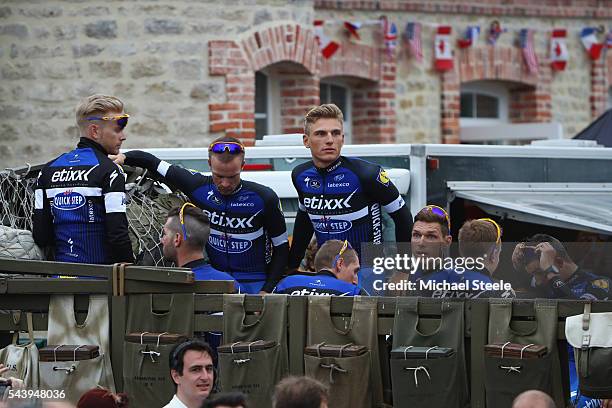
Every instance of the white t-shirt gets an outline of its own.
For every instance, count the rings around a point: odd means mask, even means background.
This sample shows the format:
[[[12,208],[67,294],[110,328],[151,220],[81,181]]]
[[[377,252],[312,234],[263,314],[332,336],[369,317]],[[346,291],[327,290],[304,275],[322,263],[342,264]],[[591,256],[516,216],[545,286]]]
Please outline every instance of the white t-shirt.
[[[188,408],[177,396],[176,394],[175,394],[170,402],[163,407],[164,408]]]

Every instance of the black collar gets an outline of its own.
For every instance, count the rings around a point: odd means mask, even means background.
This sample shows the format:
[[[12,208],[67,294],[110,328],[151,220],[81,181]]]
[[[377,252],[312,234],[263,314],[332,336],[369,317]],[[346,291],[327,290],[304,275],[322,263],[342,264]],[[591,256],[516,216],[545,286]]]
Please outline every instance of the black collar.
[[[331,271],[326,269],[322,269],[315,275],[322,275],[332,277],[338,279],[336,275]]]
[[[105,155],[108,155],[108,153],[101,145],[94,141],[90,139],[85,137],[81,137],[77,145],[78,148],[92,148],[99,151]]]
[[[202,258],[197,260],[191,261],[181,266],[181,267],[186,268],[193,269],[207,264],[204,258]]]
[[[328,166],[324,168],[319,168],[315,166],[318,172],[325,173],[329,173],[335,170],[339,167],[342,162],[343,158],[343,156],[339,156],[333,163]]]

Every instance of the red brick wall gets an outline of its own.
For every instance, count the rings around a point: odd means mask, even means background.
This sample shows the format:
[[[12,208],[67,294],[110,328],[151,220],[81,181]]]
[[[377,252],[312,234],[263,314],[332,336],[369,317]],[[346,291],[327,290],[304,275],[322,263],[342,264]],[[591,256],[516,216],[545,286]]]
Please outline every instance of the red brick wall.
[[[228,103],[209,103],[209,109],[210,133],[216,133],[224,132],[225,135],[238,138],[248,145],[254,144],[255,137],[254,104],[255,90],[254,75],[238,44],[233,41],[209,41],[209,75],[225,75],[226,79],[225,89]]]
[[[373,85],[365,84],[354,88],[353,95],[352,113],[353,117],[352,130],[352,143],[356,144],[367,143],[393,143],[397,140],[395,133],[396,129],[395,84],[397,71],[396,58],[389,60],[386,55],[381,55],[381,80]]]
[[[354,98],[352,109],[353,119],[353,143],[394,143],[396,125],[395,100],[396,58],[388,60],[382,49],[345,42],[337,53],[329,59],[324,59],[320,52],[312,30],[296,24],[285,24],[252,32],[238,43],[234,41],[209,41],[209,71],[211,75],[225,75],[227,103],[211,103],[209,107],[210,133],[220,132],[237,137],[249,145],[255,141],[254,102],[255,93],[254,78],[255,72],[271,65],[280,64],[280,82],[281,128],[283,133],[299,133],[303,131],[303,116],[311,107],[319,104],[319,83],[321,77],[347,77],[357,81],[353,92]]]
[[[456,55],[457,70],[441,74],[441,130],[443,143],[459,143],[460,84],[471,81],[482,80],[499,80],[512,82],[510,95],[509,118],[511,122],[549,122],[552,117],[551,92],[551,71],[548,59],[540,58],[539,74],[535,75],[529,74],[524,64],[521,50],[516,47],[486,46],[485,47],[469,48],[458,51]]]
[[[536,17],[555,17],[566,18],[570,17],[593,18],[612,18],[612,8],[607,0],[551,0],[541,1],[527,0],[482,0],[471,2],[452,0],[345,0],[341,1],[333,0],[314,0],[315,9],[391,11],[404,12],[421,12],[441,14],[459,14],[499,16]]]

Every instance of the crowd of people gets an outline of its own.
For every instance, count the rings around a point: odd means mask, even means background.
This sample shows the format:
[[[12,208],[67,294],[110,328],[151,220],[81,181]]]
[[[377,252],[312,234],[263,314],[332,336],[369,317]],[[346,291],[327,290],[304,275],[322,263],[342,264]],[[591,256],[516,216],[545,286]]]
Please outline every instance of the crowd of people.
[[[129,116],[120,100],[112,96],[92,95],[77,107],[76,120],[81,136],[77,148],[49,162],[40,172],[35,188],[35,208],[33,218],[33,237],[38,246],[50,248],[55,261],[105,264],[135,261],[128,233],[124,165],[143,167],[179,189],[189,198],[189,203],[169,211],[160,240],[165,258],[193,271],[196,280],[232,280],[238,293],[259,294],[276,293],[292,295],[368,295],[372,290],[371,281],[378,277],[371,260],[361,256],[365,245],[383,245],[382,210],[392,217],[396,242],[410,244],[411,257],[423,260],[418,267],[408,273],[392,267],[381,275],[389,283],[412,282],[408,290],[387,289],[376,293],[468,298],[532,296],[551,298],[606,300],[610,298],[611,279],[585,270],[574,262],[561,242],[550,235],[535,234],[513,248],[512,261],[514,271],[530,275],[529,289],[519,293],[496,278],[502,246],[503,227],[492,218],[468,220],[458,229],[459,258],[481,259],[480,263],[459,268],[447,267],[441,262],[449,257],[452,241],[450,216],[444,208],[431,204],[415,212],[415,218],[382,166],[341,155],[344,139],[342,111],[331,103],[312,108],[305,116],[303,143],[311,152],[312,160],[297,166],[290,177],[300,200],[290,246],[280,199],[270,187],[240,179],[245,162],[245,147],[239,140],[223,136],[210,144],[208,151],[209,176],[174,165],[143,151],[120,152]],[[215,384],[214,353],[206,343],[194,340],[177,347],[171,361],[171,374],[178,391],[167,407],[246,406],[244,399],[237,395],[223,396],[225,403],[206,399]],[[325,389],[312,380],[289,378],[279,384],[275,397],[276,407],[325,407]],[[314,234],[317,249],[313,262],[314,274],[297,271]],[[305,394],[300,403],[288,402],[301,393]]]

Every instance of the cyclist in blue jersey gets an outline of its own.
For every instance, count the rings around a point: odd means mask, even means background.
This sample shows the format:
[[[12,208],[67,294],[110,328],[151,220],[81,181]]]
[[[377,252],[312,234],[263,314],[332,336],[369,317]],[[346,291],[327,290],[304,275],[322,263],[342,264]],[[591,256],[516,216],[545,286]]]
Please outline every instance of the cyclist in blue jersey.
[[[501,249],[501,241],[502,231],[497,222],[489,218],[466,221],[459,230],[458,241],[460,257],[455,260],[454,269],[447,269],[427,274],[421,277],[417,283],[421,286],[421,282],[434,283],[438,284],[442,287],[435,290],[422,291],[421,295],[439,298],[487,298],[491,297],[514,298],[515,294],[511,287],[502,287],[500,283],[494,280],[492,276],[499,264]]]
[[[350,296],[363,294],[357,285],[360,263],[356,251],[349,246],[348,241],[328,240],[319,249],[315,257],[314,263],[317,274],[295,274],[282,279],[275,288],[274,293],[293,295],[320,295],[327,296],[331,295],[344,296]]]
[[[562,243],[554,237],[544,234],[536,234],[516,246],[512,256],[512,262],[516,271],[529,273],[532,277],[532,286],[536,297],[564,299],[607,300],[611,299],[612,285],[612,280],[607,277],[596,275],[579,267],[571,258]],[[586,397],[579,394],[573,347],[568,344],[568,353],[570,381],[570,391],[572,403],[578,408],[597,408],[607,406],[607,402]]]
[[[108,264],[118,262],[134,262],[129,235],[126,212],[125,175],[121,168],[108,158],[107,154],[117,154],[126,137],[124,132],[129,116],[124,111],[123,103],[115,97],[103,95],[92,95],[81,102],[77,108],[76,121],[81,137],[76,149],[62,155],[46,164],[40,172],[34,188],[35,204],[33,219],[33,237],[38,246],[51,248],[57,261],[81,263]]]
[[[382,209],[389,213],[395,224],[395,234],[397,242],[409,242],[412,225],[412,218],[410,212],[403,199],[385,171],[378,165],[359,159],[341,156],[341,150],[344,143],[343,114],[337,106],[332,104],[324,104],[309,111],[305,118],[303,144],[311,150],[312,161],[297,166],[292,172],[292,181],[299,195],[299,208],[297,213],[288,265],[290,269],[298,268],[314,231],[319,246],[329,239],[347,240],[360,255],[362,243],[382,244]]]
[[[232,276],[227,273],[217,270],[205,261],[203,256],[210,232],[209,222],[205,214],[191,203],[187,203],[181,207],[177,207],[170,210],[163,228],[160,240],[164,257],[173,262],[179,267],[188,268],[193,271],[195,280],[210,280],[233,281],[238,292],[244,293],[244,289]]]
[[[271,292],[284,271],[287,262],[288,244],[285,222],[278,196],[268,187],[252,182],[241,180],[240,174],[244,164],[245,148],[238,140],[230,137],[222,137],[213,142],[209,147],[209,165],[213,176],[190,171],[176,165],[172,165],[148,153],[140,151],[131,151],[114,157],[116,162],[145,168],[162,176],[167,182],[183,191],[197,206],[203,209],[211,224],[210,234],[206,248],[212,266],[216,269],[231,274],[251,294]]]

